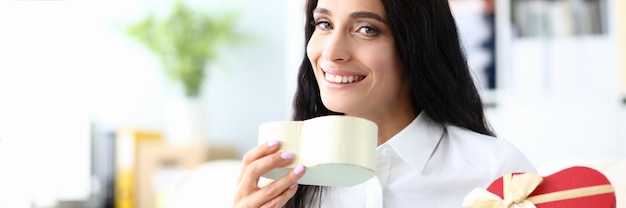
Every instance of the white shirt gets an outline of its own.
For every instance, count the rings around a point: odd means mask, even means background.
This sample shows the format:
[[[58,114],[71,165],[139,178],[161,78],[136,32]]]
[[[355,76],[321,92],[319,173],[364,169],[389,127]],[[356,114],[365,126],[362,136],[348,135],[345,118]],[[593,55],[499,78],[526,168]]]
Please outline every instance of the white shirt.
[[[450,125],[443,125],[433,121],[423,112],[416,119],[396,135],[377,148],[377,161],[376,176],[364,183],[351,187],[333,187],[326,189],[321,199],[321,206],[315,204],[310,207],[373,208],[385,207],[392,208],[414,208],[418,207],[431,208],[460,208],[466,194],[476,187],[486,188],[492,181],[509,172],[536,172],[535,168],[520,151],[504,140],[484,135],[462,128]]]

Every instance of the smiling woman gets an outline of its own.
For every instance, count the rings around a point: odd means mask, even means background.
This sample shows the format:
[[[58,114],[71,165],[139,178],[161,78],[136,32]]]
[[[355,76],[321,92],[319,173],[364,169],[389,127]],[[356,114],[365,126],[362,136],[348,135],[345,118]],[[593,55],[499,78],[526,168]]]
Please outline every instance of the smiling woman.
[[[342,7],[347,2],[321,1],[313,11],[313,24],[315,29],[307,46],[307,55],[313,68],[323,103],[329,110],[355,116],[359,116],[380,123],[389,123],[384,120],[392,119],[400,123],[393,129],[381,129],[379,137],[379,144],[383,143],[407,124],[415,117],[415,112],[412,108],[407,84],[407,80],[402,71],[399,57],[394,45],[394,38],[390,28],[385,19],[385,12],[380,1],[365,1],[360,4],[360,8]],[[344,84],[343,80],[353,76],[359,81]]]
[[[378,127],[378,138],[376,176],[364,183],[350,187],[323,187],[297,184],[308,169],[300,164],[280,178],[264,186],[257,185],[260,177],[275,168],[286,166],[293,162],[293,154],[279,151],[280,142],[271,141],[251,149],[243,158],[243,165],[235,198],[235,207],[401,207],[460,207],[464,196],[476,187],[484,187],[503,174],[511,172],[535,172],[534,167],[515,147],[495,137],[484,116],[481,101],[469,71],[460,43],[454,20],[447,1],[435,0],[307,0],[306,5],[306,23],[305,32],[306,52],[299,69],[297,90],[294,99],[294,120],[305,120],[326,115],[348,115],[372,120]],[[348,155],[351,149],[345,149]]]

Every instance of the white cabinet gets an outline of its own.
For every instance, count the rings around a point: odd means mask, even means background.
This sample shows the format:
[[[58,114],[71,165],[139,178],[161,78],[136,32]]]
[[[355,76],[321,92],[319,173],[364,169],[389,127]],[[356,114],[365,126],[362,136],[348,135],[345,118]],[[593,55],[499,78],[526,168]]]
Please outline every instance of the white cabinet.
[[[598,7],[598,17],[603,29],[582,34],[571,28],[538,28],[551,31],[535,31],[534,35],[520,35],[520,29],[514,29],[511,15],[520,15],[520,2],[532,2],[532,12],[538,13],[535,17],[544,19],[528,19],[548,25],[546,21],[568,22],[562,19],[565,15],[549,18],[545,14],[555,15],[555,11],[564,11],[573,13],[585,3],[590,1],[574,0],[548,1],[499,0],[497,4],[497,78],[498,86],[496,90],[488,93],[496,104],[496,108],[487,108],[486,113],[498,135],[519,147],[533,162],[540,163],[555,160],[584,159],[593,159],[617,157],[626,157],[626,107],[622,102],[625,83],[624,67],[620,62],[623,56],[625,40],[624,17],[619,16],[626,12],[617,5],[623,0],[596,0]],[[568,27],[580,27],[587,19],[573,19]],[[569,10],[559,10],[554,3],[570,6]],[[593,15],[593,12],[578,16]],[[543,9],[549,13],[541,13]]]

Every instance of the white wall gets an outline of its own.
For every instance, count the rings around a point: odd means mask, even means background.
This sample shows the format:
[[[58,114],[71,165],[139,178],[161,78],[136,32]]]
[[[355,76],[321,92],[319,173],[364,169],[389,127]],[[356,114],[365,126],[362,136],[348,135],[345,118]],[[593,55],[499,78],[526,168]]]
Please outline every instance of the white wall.
[[[305,17],[304,13],[305,7],[305,0],[287,0],[287,9],[286,42],[286,65],[287,63],[285,78],[285,86],[289,101],[289,110],[287,111],[287,115],[291,115],[292,111],[291,106],[291,99],[294,94],[297,83],[297,73],[304,54],[304,31]]]
[[[55,198],[68,200],[85,198],[89,188],[89,122],[93,121],[106,125],[164,128],[164,104],[169,87],[162,74],[157,59],[142,46],[124,34],[123,25],[138,19],[148,11],[165,12],[174,0],[142,1],[117,0],[113,1],[0,1],[0,185],[0,207],[29,207],[28,200],[35,198],[44,201]],[[205,104],[209,107],[207,135],[213,143],[236,145],[241,154],[256,144],[257,125],[262,122],[288,118],[289,97],[285,88],[285,26],[286,0],[256,1],[205,1],[195,0],[191,3],[198,9],[214,11],[226,8],[241,9],[240,29],[255,34],[258,40],[240,49],[232,49],[225,57],[229,72],[219,71],[211,76],[209,84],[205,86]]]
[[[218,144],[228,144],[237,146],[241,155],[257,144],[257,128],[260,123],[275,120],[284,120],[290,118],[285,109],[290,109],[290,97],[285,89],[286,51],[286,24],[288,20],[285,17],[287,4],[285,0],[255,1],[237,0],[232,0],[227,3],[232,6],[237,5],[241,10],[243,15],[241,21],[243,30],[258,34],[256,40],[245,48],[233,51],[224,57],[230,69],[217,71],[210,78],[210,84],[205,87],[206,93],[205,102],[209,108],[206,116],[209,120],[207,132],[210,142]],[[220,4],[224,1],[212,1]]]

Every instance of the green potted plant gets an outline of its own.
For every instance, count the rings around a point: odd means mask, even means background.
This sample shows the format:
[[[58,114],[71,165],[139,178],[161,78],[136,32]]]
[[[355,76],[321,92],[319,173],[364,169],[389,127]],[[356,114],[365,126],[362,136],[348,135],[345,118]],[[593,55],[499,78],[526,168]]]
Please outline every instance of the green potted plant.
[[[232,12],[217,16],[209,16],[204,13],[192,10],[179,0],[173,8],[172,12],[165,18],[158,18],[153,15],[149,15],[142,20],[128,27],[128,34],[147,46],[158,57],[167,76],[173,82],[182,84],[187,97],[194,98],[199,96],[207,74],[206,64],[217,62],[219,58],[218,49],[224,46],[232,46],[240,43],[245,39],[245,35],[236,31],[237,14]]]
[[[159,18],[153,15],[148,15],[143,19],[127,27],[128,34],[138,40],[150,49],[159,59],[166,76],[176,85],[180,86],[184,91],[184,95],[178,96],[169,99],[165,106],[166,122],[165,131],[166,139],[175,143],[204,140],[205,129],[204,114],[204,105],[200,102],[201,90],[206,78],[209,74],[209,66],[214,66],[213,63],[219,62],[219,49],[228,46],[233,46],[248,38],[236,30],[237,14],[232,12],[216,16],[210,16],[202,12],[192,10],[183,3],[178,0],[169,15],[164,18]]]

